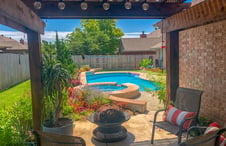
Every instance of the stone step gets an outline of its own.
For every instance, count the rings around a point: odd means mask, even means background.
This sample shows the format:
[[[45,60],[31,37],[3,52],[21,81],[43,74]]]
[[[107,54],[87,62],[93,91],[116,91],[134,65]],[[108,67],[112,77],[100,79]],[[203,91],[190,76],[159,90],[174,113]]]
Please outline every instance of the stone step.
[[[144,113],[146,111],[147,103],[146,101],[145,101],[130,99],[123,98],[111,95],[109,98],[111,100],[117,102],[122,102],[126,103],[126,108],[128,108],[134,111],[141,112],[139,113]]]

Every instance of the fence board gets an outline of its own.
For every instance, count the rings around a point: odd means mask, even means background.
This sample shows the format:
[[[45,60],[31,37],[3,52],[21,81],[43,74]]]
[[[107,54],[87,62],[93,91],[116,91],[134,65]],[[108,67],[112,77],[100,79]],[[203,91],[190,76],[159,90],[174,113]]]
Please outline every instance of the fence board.
[[[29,66],[28,55],[18,54],[5,53],[1,53],[0,56],[0,91],[18,83],[27,79],[29,79],[30,76],[29,71]]]
[[[149,58],[150,55],[86,55],[84,61],[81,56],[82,55],[73,55],[72,60],[79,66],[77,67],[81,67],[83,65],[90,65],[91,68],[102,68],[105,70],[117,70],[134,69],[138,69],[140,63],[142,59],[147,58]]]
[[[30,78],[29,68],[29,64],[28,55],[26,54],[20,54],[4,53],[0,53],[0,91],[18,83],[25,80]],[[139,65],[139,64],[143,58],[149,58],[150,55],[85,55],[85,59],[83,60],[81,55],[73,55],[72,57],[73,61],[77,64],[78,67],[81,67],[83,65],[90,65],[91,68],[102,68],[105,70],[121,70],[134,69],[138,69]]]

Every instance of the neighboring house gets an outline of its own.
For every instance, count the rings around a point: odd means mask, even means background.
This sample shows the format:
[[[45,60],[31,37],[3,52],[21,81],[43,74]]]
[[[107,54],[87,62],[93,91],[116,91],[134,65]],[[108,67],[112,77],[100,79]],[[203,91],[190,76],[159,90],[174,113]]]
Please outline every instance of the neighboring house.
[[[151,55],[156,54],[156,48],[153,48],[162,40],[159,38],[127,38],[122,38],[121,40],[120,51],[120,55]]]
[[[164,49],[165,43],[164,38],[162,38],[162,35],[160,29],[158,29],[149,34],[144,34],[144,32],[143,31],[139,38],[122,38],[119,50],[119,54],[122,55],[151,55],[154,61],[154,65],[158,66],[162,66],[161,61],[163,60],[163,63],[164,61],[166,59],[161,59],[165,57],[165,50],[163,54],[162,51]],[[165,68],[165,64],[164,62],[163,64],[163,68]]]
[[[25,43],[23,39],[19,40],[21,41],[19,42],[9,37],[6,37],[2,35],[0,35],[0,53],[12,53],[23,54],[28,52],[28,47],[27,43]]]

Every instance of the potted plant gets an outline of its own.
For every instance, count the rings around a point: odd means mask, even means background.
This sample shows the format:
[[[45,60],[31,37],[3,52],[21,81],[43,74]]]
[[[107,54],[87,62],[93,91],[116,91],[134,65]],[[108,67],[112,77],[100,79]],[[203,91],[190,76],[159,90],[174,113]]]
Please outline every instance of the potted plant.
[[[63,91],[69,87],[70,79],[71,81],[70,75],[68,72],[56,58],[54,55],[44,55],[43,59],[42,60],[42,84],[44,92],[43,105],[43,115],[44,119],[43,126],[43,131],[48,132],[67,135],[72,135],[73,131],[73,122],[71,119],[65,118],[60,118],[61,104],[62,104],[63,96]]]

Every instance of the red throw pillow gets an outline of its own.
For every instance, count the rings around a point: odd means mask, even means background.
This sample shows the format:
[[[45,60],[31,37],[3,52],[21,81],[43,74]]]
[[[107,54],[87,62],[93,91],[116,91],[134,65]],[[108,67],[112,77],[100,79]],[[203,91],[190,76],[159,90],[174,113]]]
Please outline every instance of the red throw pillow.
[[[204,133],[205,134],[207,134],[220,129],[220,126],[215,122],[214,122],[209,125]],[[226,146],[226,138],[225,140],[223,133],[220,138],[219,146]]]
[[[185,119],[192,117],[193,117],[197,114],[194,112],[189,112],[180,110],[172,106],[171,105],[167,111],[165,118],[164,116],[164,121],[167,121],[174,124],[179,126],[181,122]],[[183,128],[187,130],[189,127],[192,121],[193,120],[188,120],[184,123]]]

